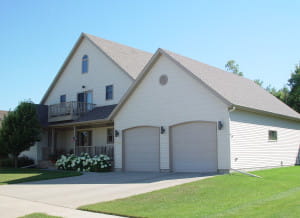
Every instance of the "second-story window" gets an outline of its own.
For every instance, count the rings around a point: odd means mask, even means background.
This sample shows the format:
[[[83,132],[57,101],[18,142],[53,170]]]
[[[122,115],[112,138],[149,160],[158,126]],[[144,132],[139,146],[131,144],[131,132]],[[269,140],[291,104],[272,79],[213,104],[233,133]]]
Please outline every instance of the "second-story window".
[[[82,73],[88,73],[88,56],[86,55],[85,54],[82,58]]]
[[[64,94],[65,95],[61,95],[60,98],[60,103],[62,103],[66,102],[66,95]]]
[[[112,100],[113,98],[113,85],[110,85],[106,86],[106,100]]]

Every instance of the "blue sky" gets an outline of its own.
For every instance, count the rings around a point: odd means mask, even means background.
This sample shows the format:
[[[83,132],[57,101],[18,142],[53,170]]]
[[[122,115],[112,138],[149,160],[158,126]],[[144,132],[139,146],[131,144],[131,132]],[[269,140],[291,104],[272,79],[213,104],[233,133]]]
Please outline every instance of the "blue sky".
[[[82,31],[87,32],[107,39],[152,52],[161,47],[223,69],[225,64],[228,60],[233,59],[240,65],[240,69],[247,78],[263,80],[265,86],[270,84],[280,89],[286,83],[296,64],[300,62],[300,1],[252,1],[225,1],[209,0],[205,1],[145,0],[100,0],[96,1],[84,0],[79,1],[71,0],[46,0],[40,1],[34,0],[1,0],[0,13],[1,35],[0,33],[1,62],[0,110],[14,109],[20,101],[30,99],[38,104],[40,100]]]

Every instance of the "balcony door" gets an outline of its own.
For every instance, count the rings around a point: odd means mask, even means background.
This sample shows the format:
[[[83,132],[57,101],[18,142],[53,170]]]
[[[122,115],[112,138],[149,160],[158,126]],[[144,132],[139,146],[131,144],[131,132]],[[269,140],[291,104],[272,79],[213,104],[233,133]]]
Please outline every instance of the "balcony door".
[[[78,108],[80,113],[90,111],[93,109],[92,104],[92,91],[88,91],[86,92],[82,92],[77,94],[77,96]]]

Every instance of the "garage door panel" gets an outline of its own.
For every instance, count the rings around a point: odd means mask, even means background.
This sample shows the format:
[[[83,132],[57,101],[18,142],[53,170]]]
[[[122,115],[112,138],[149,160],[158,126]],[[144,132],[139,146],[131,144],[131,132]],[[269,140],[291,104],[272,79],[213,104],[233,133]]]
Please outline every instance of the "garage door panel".
[[[140,128],[129,129],[124,132],[124,163],[126,171],[159,171],[159,129],[154,127],[138,127]]]
[[[217,159],[216,136],[216,125],[212,123],[195,122],[195,123],[182,124],[171,128],[172,154],[172,167],[173,171],[178,172],[211,172],[217,170]]]

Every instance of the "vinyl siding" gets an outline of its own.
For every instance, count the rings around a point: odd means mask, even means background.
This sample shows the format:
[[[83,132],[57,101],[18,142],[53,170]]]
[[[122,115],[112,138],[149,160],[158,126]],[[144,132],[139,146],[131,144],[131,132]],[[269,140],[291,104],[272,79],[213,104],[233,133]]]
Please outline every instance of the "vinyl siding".
[[[198,81],[184,71],[172,61],[165,56],[161,56],[156,62],[143,80],[124,105],[115,118],[115,129],[120,132],[120,136],[115,138],[115,168],[122,168],[122,131],[128,128],[139,126],[153,126],[157,127],[164,126],[166,130],[165,134],[160,134],[160,166],[161,170],[166,170],[170,169],[169,144],[169,127],[179,123],[194,121],[210,121],[214,122],[221,121],[224,123],[223,129],[217,132],[218,144],[218,169],[229,169],[230,165],[229,132],[228,114],[227,105],[214,95]],[[164,74],[168,76],[168,82],[165,86],[159,85],[159,77]]]
[[[130,77],[89,41],[84,38],[56,83],[54,87],[45,101],[46,105],[59,103],[60,99],[60,95],[66,94],[66,101],[77,101],[77,93],[85,91],[93,91],[93,103],[99,106],[109,105],[118,103],[120,99],[124,94],[132,83],[133,81]],[[81,74],[81,61],[84,54],[88,55],[89,60],[88,73]],[[105,87],[112,84],[114,88],[113,93],[113,100],[105,100]],[[86,86],[83,90],[82,86]]]
[[[235,111],[230,114],[231,145],[232,169],[241,169],[265,167],[274,167],[284,165],[295,165],[300,143],[300,123],[273,117],[264,116],[253,113],[240,111]],[[268,141],[268,131],[273,130],[277,131],[277,141]]]
[[[34,146],[30,147],[30,149],[26,151],[23,151],[19,156],[19,157],[26,156],[34,160],[36,164],[41,158],[41,147],[47,146],[48,139],[48,135],[46,131],[42,131],[41,138],[42,139],[38,142],[36,142]]]

